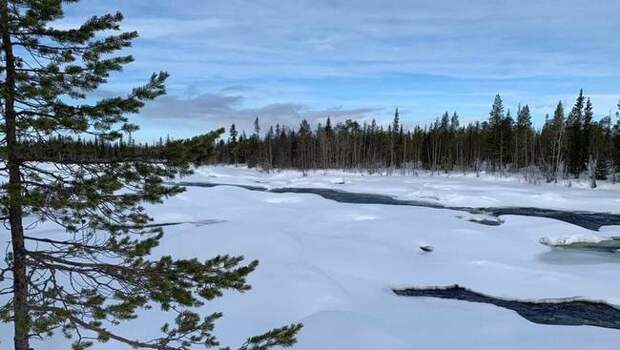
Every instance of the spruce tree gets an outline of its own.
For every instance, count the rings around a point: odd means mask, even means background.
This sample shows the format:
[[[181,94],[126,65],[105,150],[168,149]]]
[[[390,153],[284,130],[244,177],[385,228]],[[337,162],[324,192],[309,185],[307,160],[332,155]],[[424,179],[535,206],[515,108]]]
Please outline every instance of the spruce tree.
[[[254,121],[254,133],[253,135],[257,140],[260,136],[260,131],[261,131],[259,118],[257,116]]]
[[[527,104],[523,108],[519,108],[517,117],[516,130],[516,142],[517,144],[515,152],[516,156],[515,162],[518,167],[525,167],[529,165],[530,159],[529,155],[532,133],[532,124],[530,110]]]
[[[237,151],[238,141],[237,143],[238,132],[234,123],[230,126],[229,132],[228,147],[229,145],[230,158],[235,165],[237,164],[238,160],[238,149]]]
[[[462,130],[458,129],[460,128],[459,116],[455,110],[451,118],[450,125],[450,135],[451,143],[453,144],[453,148],[455,153],[454,161],[458,164],[459,167],[463,168],[463,145],[462,140],[458,140],[458,133]]]
[[[513,159],[511,159],[513,152],[512,148],[514,148],[513,133],[514,120],[512,117],[511,112],[512,111],[508,110],[505,117],[502,121],[501,126],[501,155],[502,163],[508,163]]]
[[[300,123],[298,135],[299,137],[299,146],[298,150],[299,162],[300,167],[304,173],[305,176],[306,171],[310,169],[311,155],[310,151],[312,140],[312,130],[310,125],[306,119],[303,119],[301,123]]]
[[[499,166],[501,170],[503,166],[503,156],[504,141],[502,132],[504,120],[505,119],[503,102],[500,95],[498,93],[494,100],[489,116],[488,126],[490,134],[489,137],[489,150],[494,167]]]
[[[164,94],[167,73],[154,74],[148,83],[131,91],[127,96],[104,98],[94,102],[86,96],[108,80],[109,75],[132,61],[131,56],[115,55],[118,50],[129,47],[137,33],[120,31],[121,13],[92,17],[75,29],[55,28],[52,22],[63,17],[63,5],[78,0],[0,0],[1,55],[0,60],[0,100],[2,115],[1,176],[8,180],[1,185],[0,208],[10,227],[10,248],[0,273],[0,292],[11,297],[9,302],[0,306],[0,321],[14,323],[14,350],[29,350],[31,338],[44,339],[57,331],[72,338],[73,349],[84,349],[96,342],[117,341],[128,347],[167,350],[187,349],[198,344],[210,347],[219,345],[212,332],[220,313],[201,316],[196,309],[227,290],[247,291],[246,276],[257,267],[257,262],[243,263],[242,257],[220,256],[204,261],[195,259],[177,260],[167,256],[152,260],[148,257],[163,236],[162,228],[149,225],[150,219],[141,204],[145,202],[156,203],[183,190],[178,187],[165,185],[164,180],[189,171],[188,157],[211,146],[216,135],[204,135],[186,142],[167,142],[167,149],[159,155],[129,155],[120,150],[115,153],[71,154],[71,146],[51,157],[45,153],[32,152],[30,144],[43,144],[47,137],[58,135],[73,135],[96,140],[103,150],[119,140],[122,134],[135,131],[138,127],[128,122],[126,115],[138,112],[145,102]],[[154,306],[170,313],[172,322],[161,326],[161,336],[148,340],[131,338],[131,333],[119,331],[119,325],[136,317],[138,312]],[[264,349],[277,345],[291,345],[300,326],[294,324],[248,340],[243,349]],[[50,236],[28,235],[26,229],[44,221],[51,222],[66,233]]]
[[[322,147],[323,167],[325,168],[329,168],[333,166],[333,153],[332,144],[334,140],[333,130],[330,116],[328,117],[323,131],[323,139],[321,143]]]
[[[261,163],[261,159],[262,153],[261,146],[259,142],[260,140],[260,131],[261,131],[259,118],[257,116],[254,121],[254,132],[250,138],[250,142],[249,146],[247,150],[248,156],[247,154],[246,162],[249,167],[254,167]]]
[[[398,131],[400,128],[400,115],[398,107],[397,109],[396,107],[392,124],[392,128],[393,132],[398,132]]]
[[[586,103],[584,109],[583,123],[582,138],[581,136],[582,142],[581,160],[585,162],[594,156],[595,149],[594,134],[593,119],[594,115],[593,110],[593,106],[590,98],[586,98]]]
[[[459,117],[456,111],[454,111],[450,121],[450,128],[451,132],[456,133],[460,126]]]
[[[564,114],[564,108],[562,103],[560,100],[556,107],[551,125],[552,146],[552,165],[551,165],[553,176],[553,180],[557,182],[561,170],[561,167],[564,162],[564,151],[566,142],[565,139],[565,134],[566,124]]]
[[[585,168],[583,132],[584,114],[585,98],[583,94],[583,90],[581,90],[569,115],[567,121],[567,151],[568,171],[577,178],[579,175]]]
[[[610,170],[610,162],[612,146],[612,139],[611,114],[601,119],[598,123],[594,123],[591,130],[591,153],[596,164],[595,175],[597,180],[607,180]]]
[[[398,150],[399,146],[399,131],[401,126],[400,121],[400,116],[398,108],[396,108],[394,115],[393,121],[391,126],[390,141],[390,167],[393,168],[398,166],[397,155],[399,154]]]

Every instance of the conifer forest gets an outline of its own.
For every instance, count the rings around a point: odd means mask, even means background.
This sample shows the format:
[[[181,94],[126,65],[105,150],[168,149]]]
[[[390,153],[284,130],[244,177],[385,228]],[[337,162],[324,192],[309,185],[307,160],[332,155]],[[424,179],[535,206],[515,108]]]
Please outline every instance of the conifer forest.
[[[436,172],[479,172],[483,170],[495,172],[536,173],[544,176],[547,181],[556,181],[561,178],[578,177],[584,173],[594,181],[615,179],[615,174],[620,171],[620,101],[617,111],[598,120],[594,120],[593,103],[581,91],[572,106],[565,106],[559,101],[552,116],[546,115],[542,127],[535,127],[528,105],[519,106],[514,115],[504,105],[500,95],[496,95],[487,119],[461,125],[458,113],[445,113],[430,125],[419,125],[411,129],[405,128],[396,109],[391,125],[379,125],[374,119],[370,122],[361,122],[349,119],[334,124],[328,117],[324,123],[313,126],[303,119],[297,128],[278,125],[261,126],[260,119],[256,118],[253,133],[239,132],[234,124],[230,126],[227,140],[221,139],[217,146],[218,153],[217,162],[229,164],[245,163],[265,169],[292,168],[301,170],[322,169],[357,169],[371,172],[381,170],[396,171],[407,174],[420,170],[430,170]]]

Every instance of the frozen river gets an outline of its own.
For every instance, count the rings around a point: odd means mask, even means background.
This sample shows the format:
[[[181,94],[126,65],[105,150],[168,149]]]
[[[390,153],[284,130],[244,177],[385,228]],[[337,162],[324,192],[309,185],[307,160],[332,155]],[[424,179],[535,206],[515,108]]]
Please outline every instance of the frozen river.
[[[291,322],[304,323],[296,349],[380,349],[385,350],[432,349],[616,349],[620,341],[620,330],[607,327],[615,322],[615,305],[620,305],[619,254],[555,249],[540,244],[541,237],[608,237],[619,235],[620,229],[606,221],[582,222],[543,215],[529,216],[489,211],[485,214],[472,211],[477,208],[540,208],[560,212],[620,213],[619,190],[611,185],[594,191],[555,185],[534,185],[498,179],[463,177],[364,176],[338,173],[318,173],[305,176],[292,172],[266,174],[243,168],[207,167],[180,181],[199,183],[223,183],[256,187],[251,189],[231,186],[188,187],[186,192],[148,209],[158,223],[178,223],[164,227],[166,234],[155,254],[184,258],[197,257],[202,259],[225,253],[261,260],[257,271],[248,278],[254,289],[242,294],[229,293],[204,307],[205,312],[223,311],[215,331],[223,345],[238,346],[248,337]],[[159,310],[150,310],[143,317],[119,326],[118,332],[149,339],[168,318]],[[568,305],[555,316],[579,316],[584,302],[599,308],[602,314],[583,313],[582,322],[546,322],[522,307],[562,306],[562,301]],[[434,288],[460,285],[472,292],[461,298],[430,293]],[[68,342],[59,336],[44,344],[33,344],[36,348],[65,349]],[[334,195],[365,194],[367,201],[325,198]],[[428,289],[426,295],[398,296],[395,291]],[[421,204],[425,206],[383,204],[380,198]],[[48,235],[64,234],[44,225],[36,229]],[[93,349],[118,349],[118,343],[98,344]],[[10,328],[0,328],[0,340],[10,339]],[[482,225],[476,221],[498,219],[497,225]],[[420,251],[420,246],[433,246],[432,253]]]

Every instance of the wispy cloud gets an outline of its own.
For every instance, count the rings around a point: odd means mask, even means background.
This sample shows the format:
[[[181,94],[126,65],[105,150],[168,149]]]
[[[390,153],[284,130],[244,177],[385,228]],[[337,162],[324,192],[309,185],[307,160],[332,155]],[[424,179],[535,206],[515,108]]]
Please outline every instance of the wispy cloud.
[[[244,92],[253,90],[254,88],[250,86],[244,85],[231,85],[233,86],[228,86],[221,89],[220,91],[224,93],[235,92]]]
[[[383,108],[379,113],[385,118],[396,104],[409,110],[408,118],[422,120],[433,118],[445,109],[461,111],[465,115],[486,117],[493,94],[506,92],[506,104],[529,103],[542,108],[535,110],[540,121],[549,106],[554,105],[557,96],[571,97],[581,88],[594,95],[620,96],[620,41],[616,38],[620,30],[620,24],[612,15],[620,12],[620,2],[603,0],[564,0],[559,6],[556,0],[495,1],[421,0],[406,1],[398,0],[300,0],[286,1],[264,0],[182,0],[178,1],[142,0],[115,2],[94,0],[70,7],[64,24],[75,23],[92,14],[119,9],[126,14],[125,29],[138,31],[142,34],[132,50],[137,61],[112,86],[121,89],[140,81],[153,71],[166,70],[172,74],[169,84],[170,96],[148,108],[143,115],[182,112],[195,119],[197,114],[224,115],[221,120],[255,114],[278,113],[272,120],[284,120],[286,115],[293,119],[339,106],[345,111]],[[604,114],[615,105],[612,97],[595,99],[597,110]],[[231,104],[225,109],[220,100],[208,94],[214,91]],[[230,101],[230,95],[243,95],[242,99]],[[193,107],[177,108],[190,100]],[[280,105],[275,110],[264,107]]]
[[[275,103],[254,107],[248,107],[244,105],[244,97],[221,94],[205,94],[185,99],[172,96],[165,96],[147,105],[142,113],[143,117],[153,120],[164,120],[168,122],[172,120],[180,121],[185,120],[200,121],[214,128],[221,127],[227,127],[233,123],[237,124],[240,128],[249,130],[255,118],[259,118],[264,125],[273,125],[277,124],[286,125],[298,124],[304,118],[314,125],[320,122],[324,122],[327,117],[331,118],[336,122],[344,119],[367,120],[377,116],[378,112],[382,111],[382,108],[360,108],[348,109],[341,107],[335,107],[324,109],[314,109],[310,106],[300,103]]]
[[[220,0],[206,2],[194,0],[174,2],[180,6],[170,6],[165,0],[150,1],[150,12],[142,13],[143,1],[120,4],[128,13],[124,28],[139,31],[143,39],[141,46],[147,50],[157,49],[169,54],[144,56],[148,60],[163,60],[211,68],[231,68],[226,77],[247,74],[249,70],[238,67],[253,68],[254,76],[314,76],[318,74],[357,75],[372,75],[388,72],[486,78],[511,77],[620,74],[620,63],[612,58],[617,57],[620,44],[615,38],[619,26],[608,15],[620,11],[620,2],[593,0],[585,7],[581,1],[567,0],[557,7],[557,1],[545,0],[516,2],[475,0],[464,3],[460,1],[381,1],[361,0],[353,3],[327,0],[278,2],[264,0],[260,1]]]

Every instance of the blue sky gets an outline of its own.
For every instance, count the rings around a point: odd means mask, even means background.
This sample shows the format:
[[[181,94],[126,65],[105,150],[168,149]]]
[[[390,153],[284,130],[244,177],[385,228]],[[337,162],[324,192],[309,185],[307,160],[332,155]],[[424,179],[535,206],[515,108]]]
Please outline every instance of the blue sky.
[[[152,71],[169,71],[168,95],[151,104],[134,120],[142,126],[139,137],[149,140],[164,135],[183,138],[234,122],[248,130],[256,115],[265,123],[296,125],[303,117],[315,123],[329,116],[339,121],[343,118],[389,120],[397,105],[406,124],[426,124],[445,111],[457,111],[464,121],[486,118],[495,93],[501,93],[508,108],[516,109],[519,104],[529,104],[539,125],[560,99],[570,104],[581,87],[593,100],[598,116],[609,114],[620,98],[620,40],[619,1],[529,0],[412,0],[408,1],[276,0],[84,0],[76,5],[68,5],[64,22],[77,25],[85,16],[120,10],[126,15],[123,29],[138,31],[141,36],[130,50],[137,60],[102,88],[102,93],[120,93],[145,81]]]

